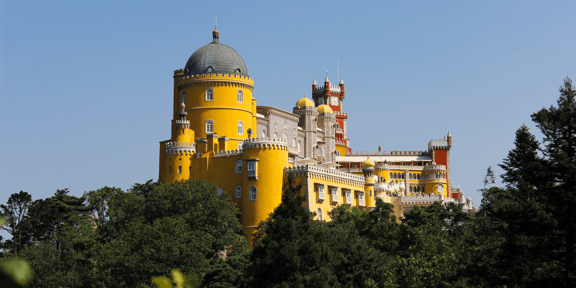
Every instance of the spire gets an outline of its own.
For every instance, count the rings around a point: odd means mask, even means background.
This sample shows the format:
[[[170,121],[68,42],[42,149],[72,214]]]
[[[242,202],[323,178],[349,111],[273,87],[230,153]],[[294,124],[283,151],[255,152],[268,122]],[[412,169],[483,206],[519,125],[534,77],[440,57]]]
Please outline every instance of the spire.
[[[450,138],[452,137],[450,133],[450,131],[448,131],[447,137]]]
[[[315,77],[312,85],[317,85],[317,83],[315,79]]]
[[[326,77],[325,82],[330,82],[328,76],[328,71],[326,71]]]
[[[344,83],[343,79],[342,77],[339,84],[343,85]]]
[[[306,93],[304,93],[304,98],[307,98]]]
[[[213,36],[213,42],[219,43],[219,31],[217,29],[217,18],[216,16],[216,21],[215,28],[212,32]]]

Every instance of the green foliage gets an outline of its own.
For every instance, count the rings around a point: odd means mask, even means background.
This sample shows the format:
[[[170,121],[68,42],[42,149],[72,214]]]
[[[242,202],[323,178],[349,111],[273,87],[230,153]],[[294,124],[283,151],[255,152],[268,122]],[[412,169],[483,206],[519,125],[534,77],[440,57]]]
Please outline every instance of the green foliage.
[[[171,287],[180,288],[194,288],[199,287],[198,276],[194,274],[185,277],[179,270],[175,269],[172,272],[172,280],[165,276],[159,277],[153,277],[152,282],[159,288],[173,288]]]
[[[3,245],[5,249],[19,251],[27,242],[27,236],[25,231],[29,223],[27,220],[28,209],[32,203],[31,195],[21,190],[19,193],[14,193],[9,197],[6,205],[0,205],[1,210],[0,215],[5,216],[6,225],[0,225],[0,229],[7,231],[12,236],[12,240],[8,240]]]
[[[33,277],[33,273],[31,268],[29,264],[24,260],[14,257],[6,258],[0,259],[0,287],[14,288],[26,286],[31,281]],[[0,227],[8,224],[9,222],[4,216],[0,216]]]

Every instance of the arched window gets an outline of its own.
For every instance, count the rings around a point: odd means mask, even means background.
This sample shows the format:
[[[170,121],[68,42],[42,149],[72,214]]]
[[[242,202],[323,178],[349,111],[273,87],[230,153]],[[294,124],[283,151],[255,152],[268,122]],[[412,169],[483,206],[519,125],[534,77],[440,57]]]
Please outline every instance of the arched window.
[[[213,88],[206,88],[205,93],[205,101],[214,101],[214,92]]]
[[[402,176],[403,181],[405,178],[405,174],[404,173],[401,174]]]
[[[293,139],[292,146],[295,147],[296,147],[297,144],[295,136]]]
[[[182,93],[181,100],[182,100],[181,102],[185,104],[186,104],[186,99],[187,101],[186,96],[186,91],[183,91]]]
[[[256,201],[257,197],[257,188],[253,186],[252,185],[249,189],[249,200],[252,201]]]
[[[243,122],[241,121],[237,121],[237,134],[239,135],[243,135],[243,130],[244,132],[243,126]]]
[[[411,181],[412,177],[412,173],[409,173],[409,178]]]
[[[317,217],[318,221],[323,221],[322,214],[322,209],[319,207],[317,210]]]
[[[235,190],[236,198],[241,198],[241,190],[242,190],[240,185],[236,186]]]
[[[238,89],[237,94],[237,102],[242,103],[243,103],[243,91],[242,89]]]
[[[261,135],[261,137],[265,139],[266,137],[266,131],[264,130],[262,130]]]
[[[236,161],[235,170],[237,174],[241,174],[242,172],[243,162],[242,160],[238,160]]]
[[[287,139],[288,137],[286,133],[284,133],[282,137],[282,140],[286,142],[287,142]]]
[[[297,147],[299,154],[301,151],[301,141],[298,141]]]
[[[417,175],[417,179],[420,180],[421,178],[421,174],[415,174]]]
[[[214,133],[214,121],[212,120],[206,120],[205,125],[206,129],[206,133]]]
[[[278,135],[275,131],[274,135],[274,139],[278,139]]]
[[[223,191],[223,189],[219,187],[217,190],[217,195],[220,196],[222,195]]]

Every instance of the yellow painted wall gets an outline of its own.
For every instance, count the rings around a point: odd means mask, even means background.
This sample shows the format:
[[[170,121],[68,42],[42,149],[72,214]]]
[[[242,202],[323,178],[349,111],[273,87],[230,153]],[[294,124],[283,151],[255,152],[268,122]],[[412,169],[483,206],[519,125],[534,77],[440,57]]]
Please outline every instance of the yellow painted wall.
[[[286,145],[263,145],[266,147],[254,148],[250,148],[243,151],[243,160],[258,159],[257,166],[258,179],[248,179],[246,169],[244,169],[243,177],[242,218],[243,232],[248,238],[250,245],[252,245],[252,235],[261,221],[265,221],[274,210],[281,202],[282,195],[283,175],[284,168],[288,166],[288,151]],[[256,201],[250,201],[248,191],[251,186],[257,187],[257,197]]]

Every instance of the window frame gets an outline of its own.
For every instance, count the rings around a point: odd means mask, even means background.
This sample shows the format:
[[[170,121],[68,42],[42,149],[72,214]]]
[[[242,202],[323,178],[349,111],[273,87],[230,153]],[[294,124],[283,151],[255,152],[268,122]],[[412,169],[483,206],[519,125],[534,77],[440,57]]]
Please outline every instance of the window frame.
[[[214,132],[214,120],[208,119],[206,120],[205,121],[205,133],[208,134],[213,134]],[[209,123],[211,123],[211,131],[209,131]]]
[[[205,89],[205,101],[214,101],[214,89],[213,87],[209,87]]]
[[[186,104],[187,104],[186,101],[187,103],[187,99],[186,95],[187,97],[186,91],[182,91],[181,96],[181,103]]]
[[[255,186],[251,186],[249,189],[249,201],[256,201],[257,199],[257,188]]]
[[[237,160],[235,164],[235,172],[238,174],[242,174],[243,170],[243,161],[241,160]]]
[[[237,185],[235,188],[235,194],[236,198],[241,198],[241,194],[242,190],[240,185]]]
[[[247,163],[247,171],[255,171],[256,169],[256,163],[255,161],[251,161]]]
[[[237,89],[237,102],[240,103],[244,103],[243,93],[243,89]]]
[[[237,134],[240,135],[244,135],[244,122],[242,121],[237,121]],[[238,133],[239,132],[241,133]]]

